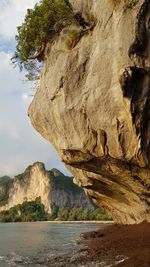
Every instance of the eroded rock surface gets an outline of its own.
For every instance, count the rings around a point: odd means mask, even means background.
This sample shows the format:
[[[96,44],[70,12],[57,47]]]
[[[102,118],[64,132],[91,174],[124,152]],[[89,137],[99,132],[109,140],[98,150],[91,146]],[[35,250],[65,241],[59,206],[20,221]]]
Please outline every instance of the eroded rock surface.
[[[144,220],[150,221],[150,158],[149,154],[150,146],[150,128],[149,124],[150,110],[150,2],[139,0],[137,4],[129,8],[126,1],[101,0],[71,1],[75,12],[81,13],[86,22],[92,17],[96,25],[84,35],[70,50],[65,47],[65,37],[63,32],[52,44],[48,44],[45,53],[45,59],[41,77],[40,85],[29,108],[29,115],[33,125],[41,135],[54,145],[65,164],[75,177],[77,182],[93,199],[96,204],[100,206],[118,223],[138,223]]]

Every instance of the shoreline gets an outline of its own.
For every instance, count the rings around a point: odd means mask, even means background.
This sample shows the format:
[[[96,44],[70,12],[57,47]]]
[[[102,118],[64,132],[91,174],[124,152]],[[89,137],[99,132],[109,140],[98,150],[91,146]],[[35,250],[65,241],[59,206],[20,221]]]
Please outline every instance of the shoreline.
[[[0,224],[8,224],[12,223],[15,224],[20,223],[18,224],[23,223],[43,223],[58,224],[91,224],[89,223],[93,224],[91,223],[98,224],[114,224],[114,222],[112,221],[31,221],[31,222],[29,221],[27,222],[0,222]]]
[[[43,250],[43,254],[42,262],[43,266],[50,267],[100,267],[98,266],[107,267],[109,266],[114,267],[117,265],[119,267],[150,267],[150,223],[144,222],[140,224],[132,225],[120,225],[116,224],[111,221],[78,221],[76,224],[76,221],[71,222],[67,221],[55,221],[42,221],[42,224],[38,222],[32,222],[31,229],[37,227],[37,229],[44,227],[54,229],[49,225],[54,226],[56,233],[60,233],[60,228],[62,234],[63,229],[66,229],[63,238],[66,238],[69,232],[71,233],[75,228],[79,229],[77,234],[75,238],[73,237],[72,241],[70,241],[74,243],[63,242],[68,245],[67,250],[62,250],[61,246],[58,254],[57,249],[53,251],[51,256],[51,248],[47,255]],[[31,222],[27,222],[22,224],[21,228],[24,229],[30,227]],[[51,234],[48,237],[49,242],[51,242]],[[18,229],[20,225],[16,225],[14,229]],[[13,223],[13,228],[16,223]],[[25,224],[29,224],[26,228],[26,227]],[[3,226],[1,227],[2,231],[3,231]],[[59,234],[58,236],[58,243],[59,241]],[[6,228],[7,231],[7,225]]]
[[[55,257],[45,266],[52,267],[77,267],[81,266],[88,267],[96,267],[101,266],[106,267],[110,266],[127,267],[150,267],[150,223],[144,222],[136,225],[130,225],[104,224],[105,226],[101,229],[95,231],[83,233],[80,236],[79,246],[78,250],[71,255],[61,256]]]
[[[51,223],[55,223],[62,224],[60,223],[65,224],[87,224],[91,223],[104,224],[112,224],[115,222],[111,221],[45,221]]]

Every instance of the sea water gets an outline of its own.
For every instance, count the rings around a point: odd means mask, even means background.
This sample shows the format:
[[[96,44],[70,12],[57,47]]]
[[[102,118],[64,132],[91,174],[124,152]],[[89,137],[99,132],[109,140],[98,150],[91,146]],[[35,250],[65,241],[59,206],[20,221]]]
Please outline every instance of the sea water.
[[[84,232],[91,231],[101,228],[103,225],[95,223],[88,223],[84,224],[80,223],[73,223],[66,224],[62,223],[40,222],[35,222],[31,223],[10,223],[0,224],[0,267],[40,267],[49,266],[45,263],[49,262],[52,257],[60,256],[64,256],[70,254],[78,248],[77,241],[79,239],[80,233]]]

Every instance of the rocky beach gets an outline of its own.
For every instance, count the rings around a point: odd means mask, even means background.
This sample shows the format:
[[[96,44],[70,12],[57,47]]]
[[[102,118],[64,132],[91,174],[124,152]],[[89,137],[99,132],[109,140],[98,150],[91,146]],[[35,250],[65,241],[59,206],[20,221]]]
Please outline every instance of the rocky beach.
[[[52,258],[50,263],[49,261],[46,266],[50,267],[54,266],[59,267],[73,267],[77,266],[98,267],[111,267],[115,266],[122,267],[150,267],[150,228],[148,222],[144,222],[137,225],[125,225],[109,224],[105,225],[103,229],[97,231],[89,232],[81,234],[80,249],[73,252],[72,254],[61,257],[62,256]]]

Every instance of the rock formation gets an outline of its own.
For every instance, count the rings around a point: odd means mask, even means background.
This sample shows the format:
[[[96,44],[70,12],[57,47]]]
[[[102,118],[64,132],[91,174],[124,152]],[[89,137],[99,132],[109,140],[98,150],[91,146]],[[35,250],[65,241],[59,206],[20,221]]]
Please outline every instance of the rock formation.
[[[74,175],[77,183],[90,195],[96,204],[102,207],[117,223],[138,223],[145,220],[150,221],[150,104],[150,0],[133,1],[129,0],[103,0],[70,0],[75,12],[81,14],[85,21],[94,20],[94,26],[69,49],[65,48],[63,32],[45,49],[45,58],[41,76],[40,85],[29,108],[29,116],[34,127],[46,139],[55,147],[67,167]]]
[[[80,189],[77,185],[74,184],[72,180],[73,178],[65,176],[61,172],[56,169],[52,169],[51,171],[46,171],[43,163],[37,162],[27,168],[23,174],[17,175],[14,179],[6,178],[5,177],[0,179],[0,211],[7,210],[19,204],[21,204],[25,201],[34,201],[37,197],[41,197],[41,201],[45,207],[45,211],[50,214],[54,212],[56,208],[69,208],[71,209],[75,207],[82,207],[91,210],[95,207],[91,203],[90,199],[85,195],[84,191]]]

